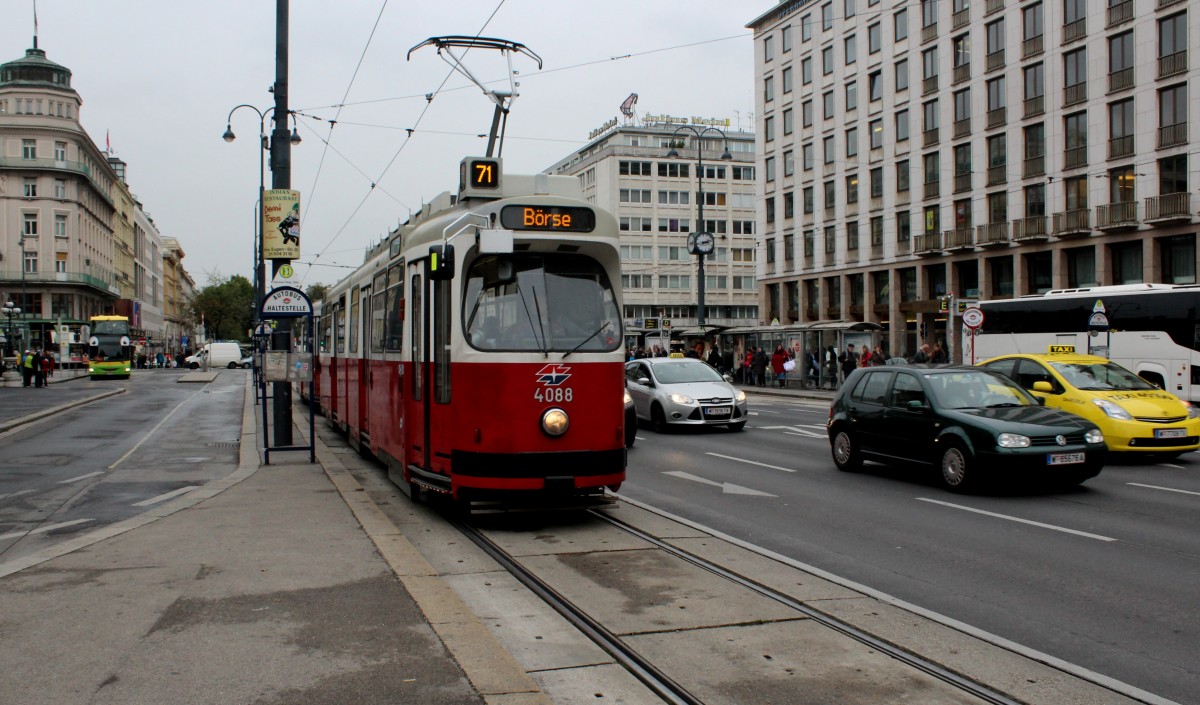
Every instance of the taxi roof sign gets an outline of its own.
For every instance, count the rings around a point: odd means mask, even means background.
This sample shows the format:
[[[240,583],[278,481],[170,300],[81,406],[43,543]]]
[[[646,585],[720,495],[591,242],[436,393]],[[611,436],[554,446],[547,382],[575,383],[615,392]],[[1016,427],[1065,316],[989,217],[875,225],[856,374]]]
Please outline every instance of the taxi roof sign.
[[[1076,351],[1075,345],[1048,345],[1048,354],[1074,354]]]

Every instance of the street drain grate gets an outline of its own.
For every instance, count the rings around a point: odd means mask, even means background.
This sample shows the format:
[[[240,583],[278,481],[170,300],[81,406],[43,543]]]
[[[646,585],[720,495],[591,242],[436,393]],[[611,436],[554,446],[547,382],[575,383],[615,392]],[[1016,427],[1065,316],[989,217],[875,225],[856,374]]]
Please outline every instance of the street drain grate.
[[[207,444],[208,447],[221,448],[236,448],[240,447],[240,441],[221,441],[217,442],[211,442]]]

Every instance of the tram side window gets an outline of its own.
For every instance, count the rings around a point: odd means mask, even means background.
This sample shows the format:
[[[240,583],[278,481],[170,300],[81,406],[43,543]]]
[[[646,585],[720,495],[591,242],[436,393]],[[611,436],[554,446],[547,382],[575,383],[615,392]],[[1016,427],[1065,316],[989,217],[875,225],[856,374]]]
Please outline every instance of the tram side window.
[[[388,288],[386,294],[387,307],[385,325],[385,350],[390,351],[403,351],[404,298],[403,275],[403,263],[391,266],[388,276]]]
[[[359,349],[360,314],[361,310],[360,293],[360,287],[354,287],[351,292],[350,328],[349,333],[349,354],[357,353]]]
[[[339,306],[336,312],[336,333],[337,353],[342,354],[346,353],[346,346],[345,333],[346,331],[345,310]]]
[[[370,316],[370,350],[374,353],[384,352],[385,302],[386,273],[381,273],[375,277],[372,289]]]

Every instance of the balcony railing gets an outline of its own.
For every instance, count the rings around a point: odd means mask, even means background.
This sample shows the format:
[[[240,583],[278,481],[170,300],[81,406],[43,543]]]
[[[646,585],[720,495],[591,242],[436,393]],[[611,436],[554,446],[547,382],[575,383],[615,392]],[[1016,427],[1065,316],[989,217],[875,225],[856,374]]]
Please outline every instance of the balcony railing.
[[[1137,218],[1137,203],[1133,201],[1096,206],[1096,228],[1103,230],[1113,230],[1135,228],[1139,225]]]
[[[1018,241],[1043,240],[1048,239],[1047,224],[1047,216],[1032,216],[1012,221],[1013,231],[1012,237],[1014,241]]]
[[[1053,214],[1053,235],[1058,236],[1064,236],[1090,233],[1090,211],[1086,209],[1077,209]]]
[[[956,85],[970,80],[971,74],[970,65],[968,62],[960,65],[953,67],[953,76],[952,85]]]
[[[1185,122],[1158,128],[1158,149],[1166,148],[1186,144],[1187,140],[1187,123]]]
[[[19,268],[11,270],[0,270],[0,283],[6,283],[10,285],[18,284],[23,281],[27,284],[51,283],[87,285],[104,292],[119,295],[120,291],[118,287],[109,283],[105,279],[97,277],[91,274],[79,272],[25,272],[23,275]],[[11,287],[6,287],[11,294],[15,289]]]
[[[924,44],[936,39],[938,35],[938,28],[936,22],[930,25],[922,27],[921,32],[921,43]]]
[[[1134,72],[1132,68],[1126,68],[1109,73],[1108,78],[1108,93],[1114,93],[1132,88],[1134,84]]]
[[[923,96],[926,96],[937,91],[938,89],[938,74],[933,75],[923,79]]]
[[[1030,178],[1045,175],[1045,157],[1044,156],[1029,157],[1024,160],[1022,174],[1023,178]]]
[[[1158,0],[1157,5],[1157,9],[1161,9],[1183,2],[1183,0]]]
[[[968,8],[952,13],[952,31],[956,31],[970,23],[970,11],[968,6]]]
[[[915,235],[913,239],[913,252],[916,254],[934,254],[942,252],[942,245],[941,234],[936,232]]]
[[[1007,182],[1007,164],[993,166],[988,168],[987,175],[987,186],[1001,185]]]
[[[1040,54],[1044,51],[1044,35],[1041,34],[1024,40],[1022,44],[1022,59],[1027,59],[1033,56]]]
[[[923,147],[929,147],[938,143],[939,141],[939,137],[938,128],[933,128],[923,132]]]
[[[995,246],[1006,245],[1010,243],[1009,232],[1009,224],[1006,222],[988,224],[977,226],[976,231],[976,240],[978,245],[983,246]]]
[[[1064,45],[1076,41],[1085,37],[1087,33],[1086,28],[1086,17],[1069,23],[1065,24],[1062,31],[1062,44]]]
[[[1192,216],[1190,201],[1190,192],[1181,192],[1145,198],[1146,221],[1153,223],[1162,223],[1166,221],[1191,220]]]
[[[956,174],[954,177],[954,193],[960,193],[971,190],[972,186],[971,172],[965,172],[967,173]]]
[[[1006,116],[1007,112],[1005,107],[1001,107],[988,111],[987,116],[987,129],[992,129],[1006,125],[1007,120]]]
[[[1065,87],[1064,92],[1064,107],[1073,105],[1087,101],[1087,86],[1086,82],[1082,82]]]
[[[938,198],[940,195],[940,181],[936,180],[924,183],[924,192],[923,197],[926,199]]]
[[[985,71],[989,72],[1003,68],[1006,64],[1005,54],[1005,50],[1002,48],[986,55]]]
[[[1108,9],[1106,28],[1110,29],[1120,25],[1133,19],[1133,0],[1126,0],[1115,5],[1110,5]]]
[[[944,249],[969,249],[975,246],[973,235],[974,233],[973,228],[967,227],[950,230],[943,232]]]
[[[1045,99],[1044,95],[1029,98],[1024,100],[1024,118],[1030,118],[1039,115],[1044,114],[1045,110]]]
[[[1187,56],[1187,51],[1183,50],[1169,55],[1160,57],[1158,61],[1158,78],[1164,78],[1186,72],[1188,67]]]
[[[1108,159],[1118,159],[1133,156],[1134,152],[1134,137],[1130,135],[1122,137],[1110,139],[1108,145]]]
[[[1004,0],[987,0],[985,6],[985,15],[989,15],[1003,10],[1004,6]]]
[[[954,139],[958,139],[964,137],[969,136],[971,132],[971,122],[969,117],[960,120],[956,120],[953,124],[953,131]]]
[[[1082,167],[1087,165],[1087,146],[1082,146],[1066,149],[1064,155],[1064,168],[1069,169]]]

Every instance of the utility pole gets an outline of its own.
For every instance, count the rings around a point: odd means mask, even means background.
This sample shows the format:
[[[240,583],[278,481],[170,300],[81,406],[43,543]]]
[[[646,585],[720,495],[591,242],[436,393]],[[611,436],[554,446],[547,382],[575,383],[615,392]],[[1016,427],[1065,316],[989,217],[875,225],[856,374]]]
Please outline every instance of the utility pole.
[[[291,174],[290,161],[291,143],[288,128],[289,0],[276,0],[277,13],[276,24],[276,75],[273,90],[275,100],[271,146],[272,189],[291,189]],[[273,414],[276,446],[292,446],[292,397],[290,381],[273,382]],[[290,351],[291,345],[290,329],[281,326],[272,335],[272,348],[277,351]],[[272,264],[272,276],[276,276],[283,265],[290,264],[290,260],[273,259]]]

